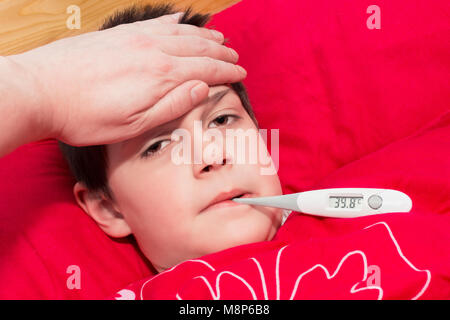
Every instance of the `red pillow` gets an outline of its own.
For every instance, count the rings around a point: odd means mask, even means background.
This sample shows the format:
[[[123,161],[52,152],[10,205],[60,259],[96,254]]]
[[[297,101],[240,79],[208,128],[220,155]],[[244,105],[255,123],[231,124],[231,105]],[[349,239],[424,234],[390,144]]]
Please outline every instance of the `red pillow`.
[[[409,7],[400,1],[377,1],[381,11],[381,29],[369,30],[366,25],[368,1],[335,2],[268,1],[246,0],[215,16],[211,24],[223,32],[240,55],[240,63],[250,72],[245,82],[258,120],[262,129],[279,129],[279,175],[285,193],[302,191],[312,187],[341,167],[414,132],[449,109],[448,70],[443,63],[448,60],[449,10],[447,1],[420,1]],[[129,283],[151,274],[151,268],[140,255],[131,240],[115,241],[105,235],[75,203],[72,193],[73,181],[54,140],[46,140],[24,146],[0,160],[0,238],[0,298],[101,298],[109,296]]]
[[[96,299],[105,297],[129,282],[150,274],[150,270],[130,239],[121,241],[113,240],[97,227],[94,221],[76,205],[72,191],[74,181],[55,140],[45,140],[23,146],[12,153],[0,159],[0,227],[0,299]]]
[[[374,1],[306,1],[246,0],[215,16],[210,24],[224,33],[230,44],[240,55],[239,63],[247,69],[248,75],[244,82],[261,128],[268,129],[279,129],[279,173],[284,193],[297,192],[309,189],[339,168],[416,131],[448,110],[450,98],[448,57],[450,32],[450,5],[448,1],[415,1],[413,6],[400,1],[375,1],[380,10],[381,29],[369,30],[365,21],[373,14],[365,12]]]

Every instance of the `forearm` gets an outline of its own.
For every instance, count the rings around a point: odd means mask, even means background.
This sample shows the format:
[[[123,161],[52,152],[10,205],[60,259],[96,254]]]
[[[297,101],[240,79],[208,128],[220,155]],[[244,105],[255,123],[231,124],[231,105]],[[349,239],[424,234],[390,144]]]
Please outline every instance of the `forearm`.
[[[48,137],[45,122],[45,113],[42,106],[43,100],[35,79],[21,66],[14,62],[10,58],[0,56],[0,157],[4,156],[24,144],[46,138]]]

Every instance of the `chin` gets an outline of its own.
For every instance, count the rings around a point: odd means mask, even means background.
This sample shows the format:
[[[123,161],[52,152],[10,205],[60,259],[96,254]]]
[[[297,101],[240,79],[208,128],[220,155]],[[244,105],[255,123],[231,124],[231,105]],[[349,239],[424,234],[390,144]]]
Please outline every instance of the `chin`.
[[[247,244],[265,241],[270,241],[274,236],[276,232],[276,228],[271,224],[266,224],[261,226],[250,228],[252,227],[242,228],[236,228],[229,236],[227,243],[229,247]]]
[[[202,233],[203,237],[197,234],[196,241],[192,244],[192,248],[197,248],[198,256],[214,253],[234,247],[258,242],[269,241],[273,239],[281,223],[281,215],[278,219],[276,212],[269,212],[263,213],[257,210],[251,210],[245,214],[241,214],[231,219],[221,219],[215,222],[213,227],[209,226],[207,233]]]

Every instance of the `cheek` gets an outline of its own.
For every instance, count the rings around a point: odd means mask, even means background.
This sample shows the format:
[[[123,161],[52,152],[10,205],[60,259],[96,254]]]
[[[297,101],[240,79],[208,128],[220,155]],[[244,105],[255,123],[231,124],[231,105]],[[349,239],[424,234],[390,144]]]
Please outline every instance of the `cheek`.
[[[273,175],[263,175],[262,178],[263,182],[267,187],[268,194],[278,195],[282,195],[282,190],[281,183],[277,174]]]
[[[111,179],[110,183],[117,200],[119,208],[146,257],[158,259],[167,252],[167,248],[177,246],[176,239],[185,238],[186,231],[189,227],[188,212],[189,208],[184,206],[183,191],[187,185],[175,182],[183,179],[180,168],[159,168],[157,171],[149,168],[134,171],[130,169],[115,173]]]
[[[132,229],[151,228],[162,224],[166,225],[171,223],[176,215],[180,210],[182,204],[180,203],[179,198],[174,196],[181,191],[176,189],[181,187],[173,181],[178,181],[179,172],[173,168],[160,167],[156,170],[152,166],[143,164],[139,166],[118,169],[110,176],[110,186],[117,199],[117,205]]]
[[[264,190],[264,194],[271,194],[275,195],[283,193],[282,192],[281,184],[278,175],[278,144],[273,144],[271,147],[270,154],[262,136],[258,134],[257,143],[257,148],[252,148],[248,153],[254,153],[254,158],[257,159],[257,163],[253,165],[251,169],[254,175],[258,177],[257,179],[262,186]],[[267,133],[267,138],[270,139],[269,133]]]
[[[262,174],[266,168],[265,166],[254,165],[248,169],[248,172],[252,172],[252,177],[253,183],[256,187],[258,191],[261,195],[282,195],[282,190],[281,183],[277,174]]]

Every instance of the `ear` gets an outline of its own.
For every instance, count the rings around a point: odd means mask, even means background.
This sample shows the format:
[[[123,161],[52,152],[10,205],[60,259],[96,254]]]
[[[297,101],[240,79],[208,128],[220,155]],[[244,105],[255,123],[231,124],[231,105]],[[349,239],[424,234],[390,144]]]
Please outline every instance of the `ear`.
[[[103,194],[93,193],[86,188],[84,184],[77,182],[72,189],[76,200],[79,205],[88,215],[92,217],[103,231],[110,236],[116,238],[125,237],[131,234],[131,230],[123,216],[115,207],[114,203]]]

